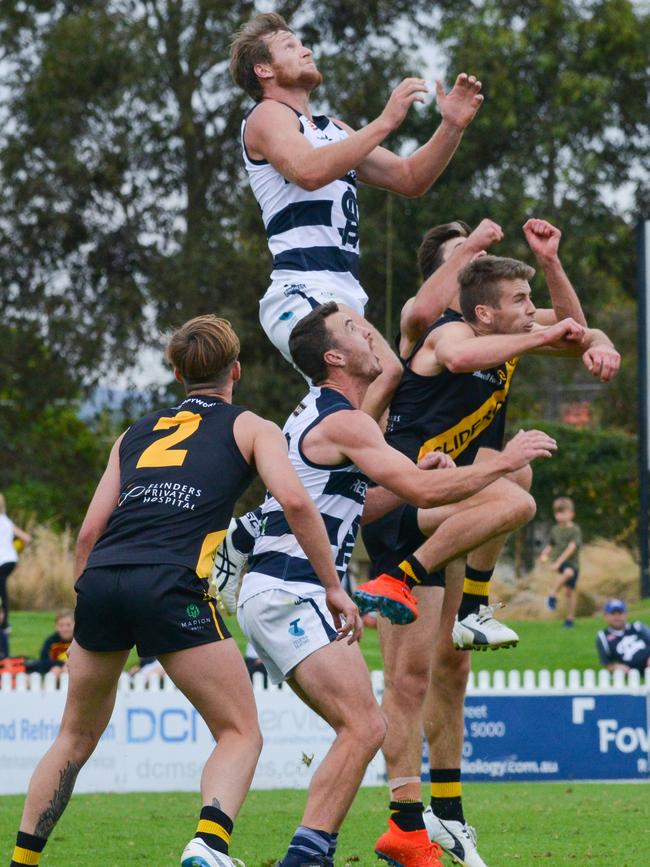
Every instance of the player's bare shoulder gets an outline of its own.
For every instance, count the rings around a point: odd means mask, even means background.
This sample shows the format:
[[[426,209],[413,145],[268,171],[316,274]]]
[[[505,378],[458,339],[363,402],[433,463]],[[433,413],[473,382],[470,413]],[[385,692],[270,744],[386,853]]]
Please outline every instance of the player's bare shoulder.
[[[255,450],[266,442],[275,443],[279,438],[284,439],[280,429],[275,423],[247,410],[236,417],[233,427],[233,435],[236,443],[243,456],[249,463],[253,463]]]
[[[265,142],[279,130],[291,130],[300,131],[300,121],[296,113],[290,106],[273,99],[264,99],[253,108],[247,118],[244,136],[246,146],[251,156],[255,159],[263,156],[257,149],[264,146]]]

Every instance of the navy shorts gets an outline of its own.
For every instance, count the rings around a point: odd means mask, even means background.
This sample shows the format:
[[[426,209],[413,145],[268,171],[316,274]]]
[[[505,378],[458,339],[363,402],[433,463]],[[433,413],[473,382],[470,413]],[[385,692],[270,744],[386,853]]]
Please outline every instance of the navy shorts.
[[[77,596],[74,637],[80,646],[87,650],[97,652],[130,650],[135,644],[139,657],[153,657],[228,638],[230,634],[207,591],[208,582],[186,567],[169,564],[136,565],[91,567],[85,570],[75,584]]]
[[[417,520],[417,508],[405,503],[373,522],[362,527],[362,537],[371,562],[371,577],[374,577],[393,568],[420,547],[427,538],[419,528]],[[430,574],[424,586],[444,586],[444,569]]]
[[[565,561],[559,566],[558,571],[560,574],[564,574],[566,572],[570,569],[574,571],[574,575],[566,580],[564,582],[563,586],[575,589],[576,585],[579,575],[579,570],[575,567],[568,561]]]

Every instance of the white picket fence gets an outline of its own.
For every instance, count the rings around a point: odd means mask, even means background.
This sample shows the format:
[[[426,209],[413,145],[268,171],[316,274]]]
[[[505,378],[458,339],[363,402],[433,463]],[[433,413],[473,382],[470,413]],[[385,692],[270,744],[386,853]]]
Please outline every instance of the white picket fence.
[[[470,672],[467,695],[502,694],[567,693],[598,691],[611,691],[650,692],[650,677],[645,677],[635,670],[626,673],[619,670],[610,672],[605,669],[596,670],[558,669],[553,671],[545,670],[536,671],[532,670],[486,671]],[[20,673],[13,675],[4,672],[0,677],[0,690],[18,692],[43,690],[48,693],[67,689],[68,675],[64,674],[58,678],[51,672],[45,675]],[[177,689],[169,677],[153,673],[138,673],[134,675],[123,673],[120,678],[118,690],[122,692],[135,692],[152,691],[173,692]],[[383,692],[383,671],[372,671],[371,675],[374,691]],[[257,673],[253,677],[254,691],[265,691],[263,676]],[[269,683],[265,690],[276,691],[283,688]]]

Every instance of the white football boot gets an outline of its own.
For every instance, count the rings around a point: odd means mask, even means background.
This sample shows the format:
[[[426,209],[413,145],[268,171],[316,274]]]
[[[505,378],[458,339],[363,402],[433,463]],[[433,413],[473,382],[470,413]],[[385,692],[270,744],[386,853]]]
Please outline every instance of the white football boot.
[[[478,612],[472,612],[463,619],[455,621],[452,632],[452,639],[455,648],[461,650],[483,650],[515,647],[518,643],[519,637],[516,632],[493,617],[495,608],[505,607],[502,602],[491,605],[480,605]]]
[[[442,820],[437,817],[430,806],[424,810],[423,817],[426,829],[431,841],[437,843],[451,858],[454,863],[466,867],[487,867],[477,850],[477,838],[475,828],[459,821]]]
[[[214,850],[208,846],[202,838],[195,837],[186,846],[181,857],[181,867],[245,867],[244,863],[240,860]]]
[[[221,613],[231,615],[236,613],[240,581],[241,575],[248,561],[248,555],[239,551],[232,542],[232,534],[237,528],[236,518],[232,518],[225,537],[217,550],[210,580],[210,595],[214,598]]]

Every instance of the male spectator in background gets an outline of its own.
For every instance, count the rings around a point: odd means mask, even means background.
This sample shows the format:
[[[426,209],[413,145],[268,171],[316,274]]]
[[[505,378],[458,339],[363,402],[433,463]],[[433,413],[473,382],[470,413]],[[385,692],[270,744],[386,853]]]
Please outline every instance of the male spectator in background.
[[[629,623],[626,619],[627,606],[623,600],[614,598],[609,600],[604,607],[604,616],[607,626],[597,634],[596,645],[601,664],[611,671],[620,670],[626,672],[634,669],[650,678],[650,628],[639,621]]]
[[[567,603],[564,626],[573,628],[577,597],[576,586],[579,575],[579,554],[582,543],[581,528],[574,522],[575,514],[574,502],[568,497],[564,496],[555,499],[553,503],[553,511],[556,523],[551,529],[550,540],[540,554],[540,561],[544,563],[551,559],[551,566],[558,574],[547,600],[547,605],[550,610],[557,609],[557,594],[564,586]]]
[[[27,671],[45,674],[52,670],[59,674],[67,670],[68,652],[74,633],[74,619],[73,612],[69,610],[60,610],[55,619],[55,632],[46,638],[41,648],[40,655],[37,661],[27,663]]]

